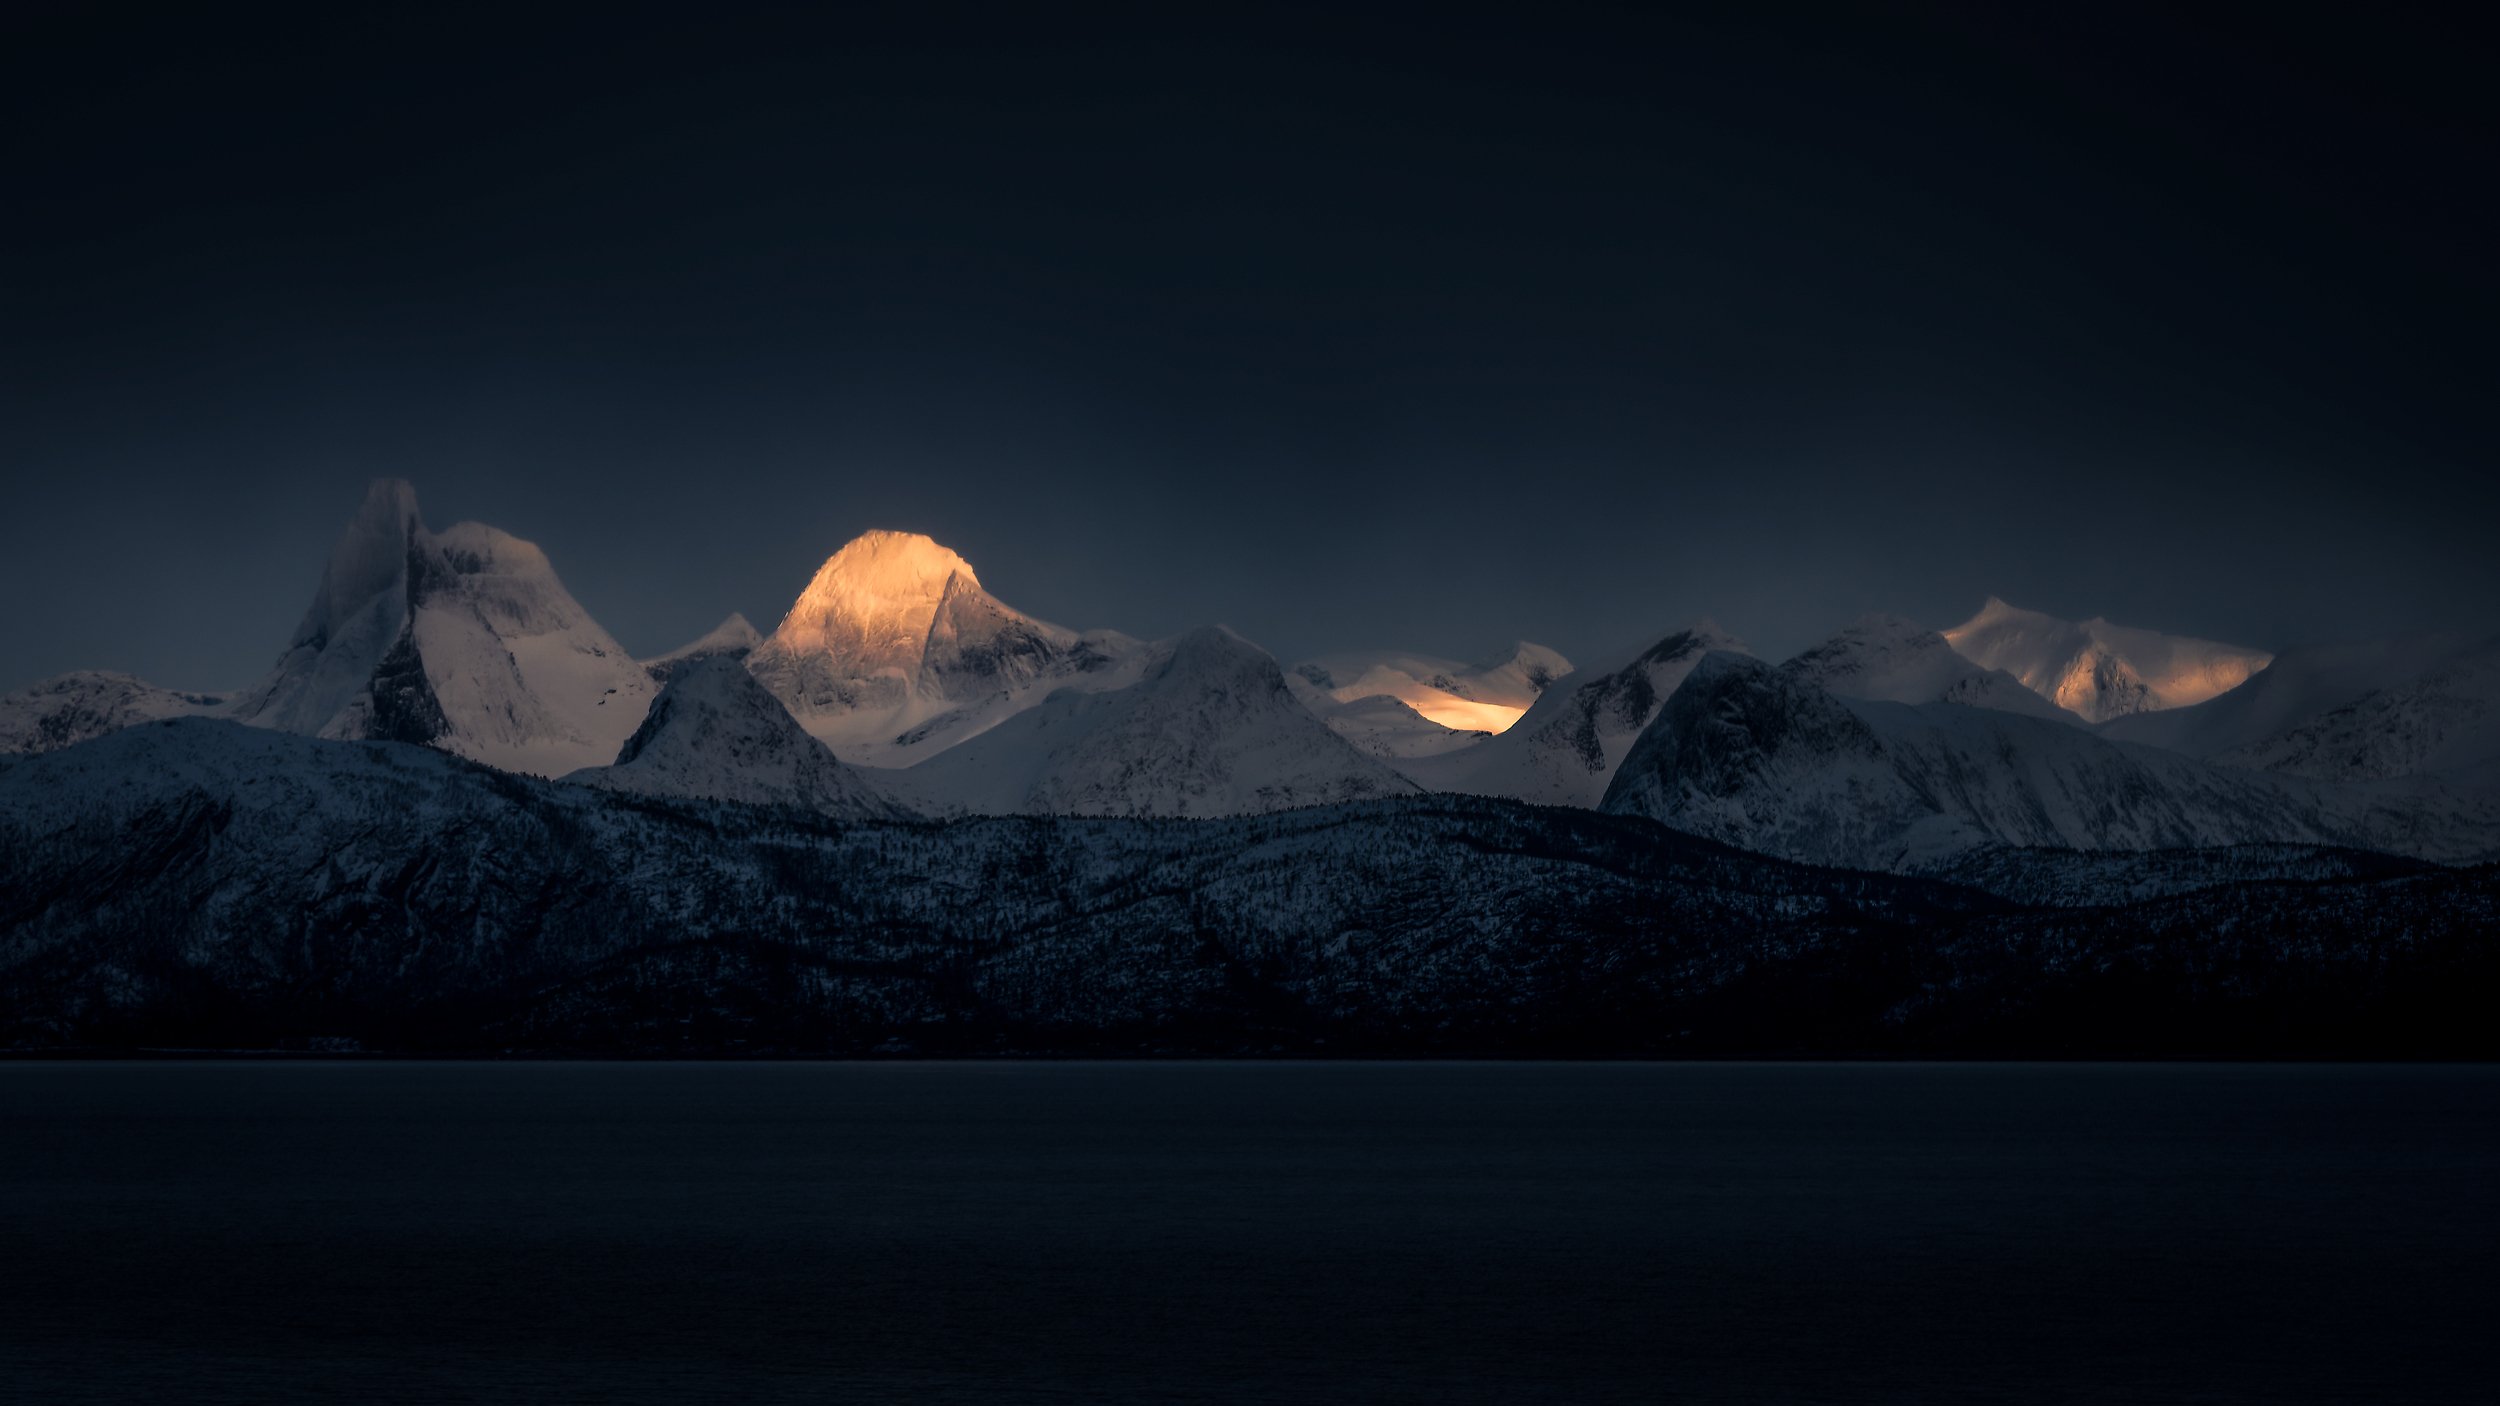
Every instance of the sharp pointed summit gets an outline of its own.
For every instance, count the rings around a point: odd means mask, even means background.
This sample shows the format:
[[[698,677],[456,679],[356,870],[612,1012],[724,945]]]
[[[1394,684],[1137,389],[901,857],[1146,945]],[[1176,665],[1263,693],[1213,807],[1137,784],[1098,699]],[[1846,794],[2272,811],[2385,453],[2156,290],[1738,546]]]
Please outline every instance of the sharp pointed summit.
[[[641,721],[653,692],[653,681],[568,593],[537,546],[480,523],[459,523],[438,534],[425,528],[409,484],[384,479],[376,482],[330,554],[316,597],[275,668],[236,701],[232,714],[238,721],[327,738],[403,741],[432,745],[506,769],[554,776],[609,757]]]
[[[567,782],[639,794],[794,807],[855,818],[895,818],[903,813],[799,725],[732,654],[719,654],[690,662],[676,671],[610,765],[573,772]]]
[[[642,662],[655,681],[665,683],[674,674],[701,661],[725,656],[742,659],[761,643],[763,638],[742,613],[732,613],[712,630],[675,650]]]

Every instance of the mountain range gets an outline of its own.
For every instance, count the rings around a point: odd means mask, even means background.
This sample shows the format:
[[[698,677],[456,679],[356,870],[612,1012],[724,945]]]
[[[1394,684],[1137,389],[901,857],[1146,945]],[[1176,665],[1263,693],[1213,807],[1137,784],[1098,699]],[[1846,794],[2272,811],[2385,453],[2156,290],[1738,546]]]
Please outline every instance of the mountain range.
[[[2118,952],[2158,931],[2164,1011],[2198,1007],[2196,924],[2263,934],[2266,979],[2314,984],[2338,963],[2407,961],[2434,928],[2440,964],[2485,962],[2464,934],[2488,912],[2500,837],[2500,638],[2461,637],[2263,651],[1987,604],[1949,630],[1874,615],[1777,664],[1702,620],[1580,664],[1525,641],[1478,665],[1393,650],[1284,663],[1218,625],[1155,641],[1043,622],[998,600],[961,555],[917,533],[871,531],[830,555],[768,636],[737,615],[676,651],[634,660],[573,599],[536,546],[474,522],[430,530],[405,483],[375,484],[324,562],[311,606],[266,675],[238,693],[176,692],[113,673],[72,673],[0,698],[0,876],[8,879],[0,967],[18,1043],[158,1038],[188,1020],[212,1043],[334,1019],[423,1041],[655,1047],[638,1003],[797,1001],[744,1025],[779,1047],[866,1049],[945,1023],[946,1039],[1092,1047],[1118,1033],[1229,1049],[1275,1022],[1292,1048],[1336,1030],[1370,1048],[1503,1046],[1595,1018],[1610,1049],[1675,1047],[1634,1015],[1718,1022],[1700,1047],[1732,1048],[1804,967],[1763,986],[1730,975],[1750,941],[1848,968],[1872,951],[1917,952],[1903,971],[2011,941],[2028,955],[1969,989],[2018,1005],[2074,983],[2048,966],[2051,934]],[[1887,1045],[1904,1029],[1965,1029],[1958,998],[1857,971],[1844,1043]]]

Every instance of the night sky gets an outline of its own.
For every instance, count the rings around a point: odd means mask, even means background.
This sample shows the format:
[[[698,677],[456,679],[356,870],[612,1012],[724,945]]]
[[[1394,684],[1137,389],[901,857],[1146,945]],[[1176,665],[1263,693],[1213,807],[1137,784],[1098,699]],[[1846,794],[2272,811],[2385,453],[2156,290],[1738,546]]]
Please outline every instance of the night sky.
[[[174,687],[240,686],[277,656],[367,478],[409,477],[434,525],[476,517],[542,543],[583,604],[635,652],[665,650],[740,609],[767,630],[826,553],[873,525],[922,530],[965,553],[1000,597],[1049,619],[1152,636],[1223,621],[1285,656],[1373,645],[1479,657],[1523,636],[1584,656],[1708,614],[1776,656],[1872,608],[1951,625],[1985,597],[2258,645],[2500,623],[2493,97],[2479,44],[2373,6],[2309,27],[2266,8],[2229,25],[2106,6],[1745,10],[1719,25],[1534,6],[1280,13],[1218,27],[1192,6],[1101,18],[923,7],[741,26],[690,23],[706,6],[520,22],[495,10],[237,20],[220,7],[17,5],[0,22],[0,688],[75,667],[120,667]]]

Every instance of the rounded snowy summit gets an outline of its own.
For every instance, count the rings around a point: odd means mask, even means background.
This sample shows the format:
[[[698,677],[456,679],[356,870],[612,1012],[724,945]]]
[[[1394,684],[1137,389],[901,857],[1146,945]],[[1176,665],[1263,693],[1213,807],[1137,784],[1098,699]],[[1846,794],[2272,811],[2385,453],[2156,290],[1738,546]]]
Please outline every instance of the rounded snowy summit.
[[[977,587],[977,573],[959,554],[922,534],[874,529],[855,538],[826,560],[776,629],[774,640],[784,648],[807,649],[841,648],[872,656],[891,650],[916,659],[951,578],[959,574]]]

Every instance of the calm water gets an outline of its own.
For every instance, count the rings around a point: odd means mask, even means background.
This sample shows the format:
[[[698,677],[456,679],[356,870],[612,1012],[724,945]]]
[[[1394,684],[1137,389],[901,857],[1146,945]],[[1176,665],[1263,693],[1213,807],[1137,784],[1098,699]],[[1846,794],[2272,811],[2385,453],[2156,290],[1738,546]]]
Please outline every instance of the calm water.
[[[0,1064],[0,1396],[13,1401],[884,1400],[2489,1401],[2500,1362],[2500,1069],[2440,1067],[1281,1065],[198,1064]]]

